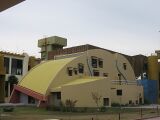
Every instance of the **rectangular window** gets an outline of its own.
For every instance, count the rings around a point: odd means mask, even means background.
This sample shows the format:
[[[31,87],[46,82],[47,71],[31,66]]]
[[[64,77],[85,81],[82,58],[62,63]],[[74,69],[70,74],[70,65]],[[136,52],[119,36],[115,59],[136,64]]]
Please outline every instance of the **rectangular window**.
[[[77,75],[78,73],[78,72],[77,68],[74,68],[74,74]]]
[[[9,67],[10,59],[8,57],[4,57],[4,65],[6,72],[6,74],[9,74],[9,69],[10,65]]]
[[[129,104],[132,104],[132,100],[129,100]]]
[[[98,59],[98,63],[100,68],[103,68],[103,60],[102,59]]]
[[[109,106],[109,98],[103,98],[103,106]]]
[[[122,96],[122,90],[117,90],[117,96]]]
[[[97,70],[93,70],[93,75],[95,76],[99,76],[99,71]]]
[[[93,68],[97,68],[97,64],[98,60],[97,57],[93,57],[92,55],[91,59],[92,65]]]
[[[108,73],[103,73],[103,75],[104,77],[108,77]]]
[[[79,63],[78,66],[78,72],[80,73],[84,73],[84,65],[81,63]]]
[[[12,59],[12,63],[11,72],[12,75],[22,75],[23,73],[23,60],[17,59]]]
[[[55,93],[57,94],[57,99],[61,99],[61,92],[60,92]]]
[[[67,70],[69,76],[72,76],[73,69],[71,68],[73,67],[68,67]]]
[[[127,68],[127,64],[125,63],[123,63],[123,67],[125,71]]]

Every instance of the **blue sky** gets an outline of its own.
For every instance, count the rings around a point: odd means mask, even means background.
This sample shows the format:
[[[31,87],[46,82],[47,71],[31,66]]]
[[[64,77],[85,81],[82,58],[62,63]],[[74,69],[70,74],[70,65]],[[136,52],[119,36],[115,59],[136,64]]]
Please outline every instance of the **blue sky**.
[[[16,52],[21,53],[26,52],[32,55],[40,56],[39,52],[40,50],[37,46],[38,39],[49,36],[55,36],[53,35],[64,37],[68,39],[68,47],[85,44],[90,44],[94,45],[115,51],[130,55],[134,55],[139,54],[149,55],[154,52],[154,50],[160,49],[160,32],[158,32],[160,29],[160,0],[26,0],[26,1],[7,10],[0,13],[0,50]]]

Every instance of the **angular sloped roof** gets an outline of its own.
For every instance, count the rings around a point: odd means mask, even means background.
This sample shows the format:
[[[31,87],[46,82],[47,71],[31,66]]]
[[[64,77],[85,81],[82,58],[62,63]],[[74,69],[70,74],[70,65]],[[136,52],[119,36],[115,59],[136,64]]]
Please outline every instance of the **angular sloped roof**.
[[[74,56],[73,58],[69,58],[57,60],[52,60],[44,62],[40,64],[35,67],[30,71],[29,72],[19,83],[19,87],[20,86],[24,87],[41,94],[45,95],[49,86],[61,69],[70,62],[74,59],[76,58]]]
[[[74,80],[72,80],[72,81],[62,85],[55,88],[51,88],[50,90],[51,92],[58,91],[64,86],[72,86],[82,84],[84,84],[97,81],[105,79],[109,79],[105,77],[80,77],[82,78],[78,78]]]

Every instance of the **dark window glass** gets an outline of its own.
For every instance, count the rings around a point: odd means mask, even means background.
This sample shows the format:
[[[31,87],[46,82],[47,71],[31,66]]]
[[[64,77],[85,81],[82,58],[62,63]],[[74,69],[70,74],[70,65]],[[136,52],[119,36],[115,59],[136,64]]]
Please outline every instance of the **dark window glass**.
[[[77,68],[74,68],[74,74],[77,75],[78,73],[78,72]]]
[[[78,65],[78,72],[80,73],[84,73],[84,65],[80,63]]]
[[[125,63],[123,63],[123,67],[125,71],[127,68],[127,64]]]
[[[11,72],[12,75],[22,75],[23,73],[23,60],[16,59],[12,59],[12,63]]]
[[[109,98],[103,98],[103,106],[109,106]]]
[[[9,65],[10,59],[6,57],[4,57],[4,65],[6,72],[6,74],[9,74]]]
[[[60,92],[55,93],[57,94],[57,99],[61,99],[61,92]]]
[[[91,59],[92,63],[92,67],[95,68],[97,68],[97,62],[98,62],[96,57],[92,57]]]
[[[73,71],[71,67],[67,68],[67,69],[69,77],[70,76],[72,76],[72,73]]]
[[[101,59],[98,60],[99,66],[101,68],[103,68],[103,60]]]
[[[93,70],[93,75],[95,76],[99,76],[99,71],[97,70]]]
[[[33,97],[29,96],[28,97],[28,103],[31,104],[35,104],[35,99]]]
[[[104,77],[108,77],[108,73],[103,73],[103,75]]]
[[[117,96],[122,96],[122,90],[117,90]]]
[[[132,104],[132,100],[129,100],[129,104]]]

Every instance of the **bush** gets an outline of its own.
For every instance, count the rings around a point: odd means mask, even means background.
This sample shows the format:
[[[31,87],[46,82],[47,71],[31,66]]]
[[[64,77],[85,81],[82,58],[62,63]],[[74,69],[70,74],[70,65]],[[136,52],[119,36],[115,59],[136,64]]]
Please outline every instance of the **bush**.
[[[104,106],[103,106],[100,108],[100,112],[104,112],[108,109]]]
[[[114,107],[119,107],[122,106],[118,103],[112,103],[111,106]]]
[[[2,111],[7,112],[13,112],[14,108],[12,107],[6,107],[2,109],[4,110]]]

